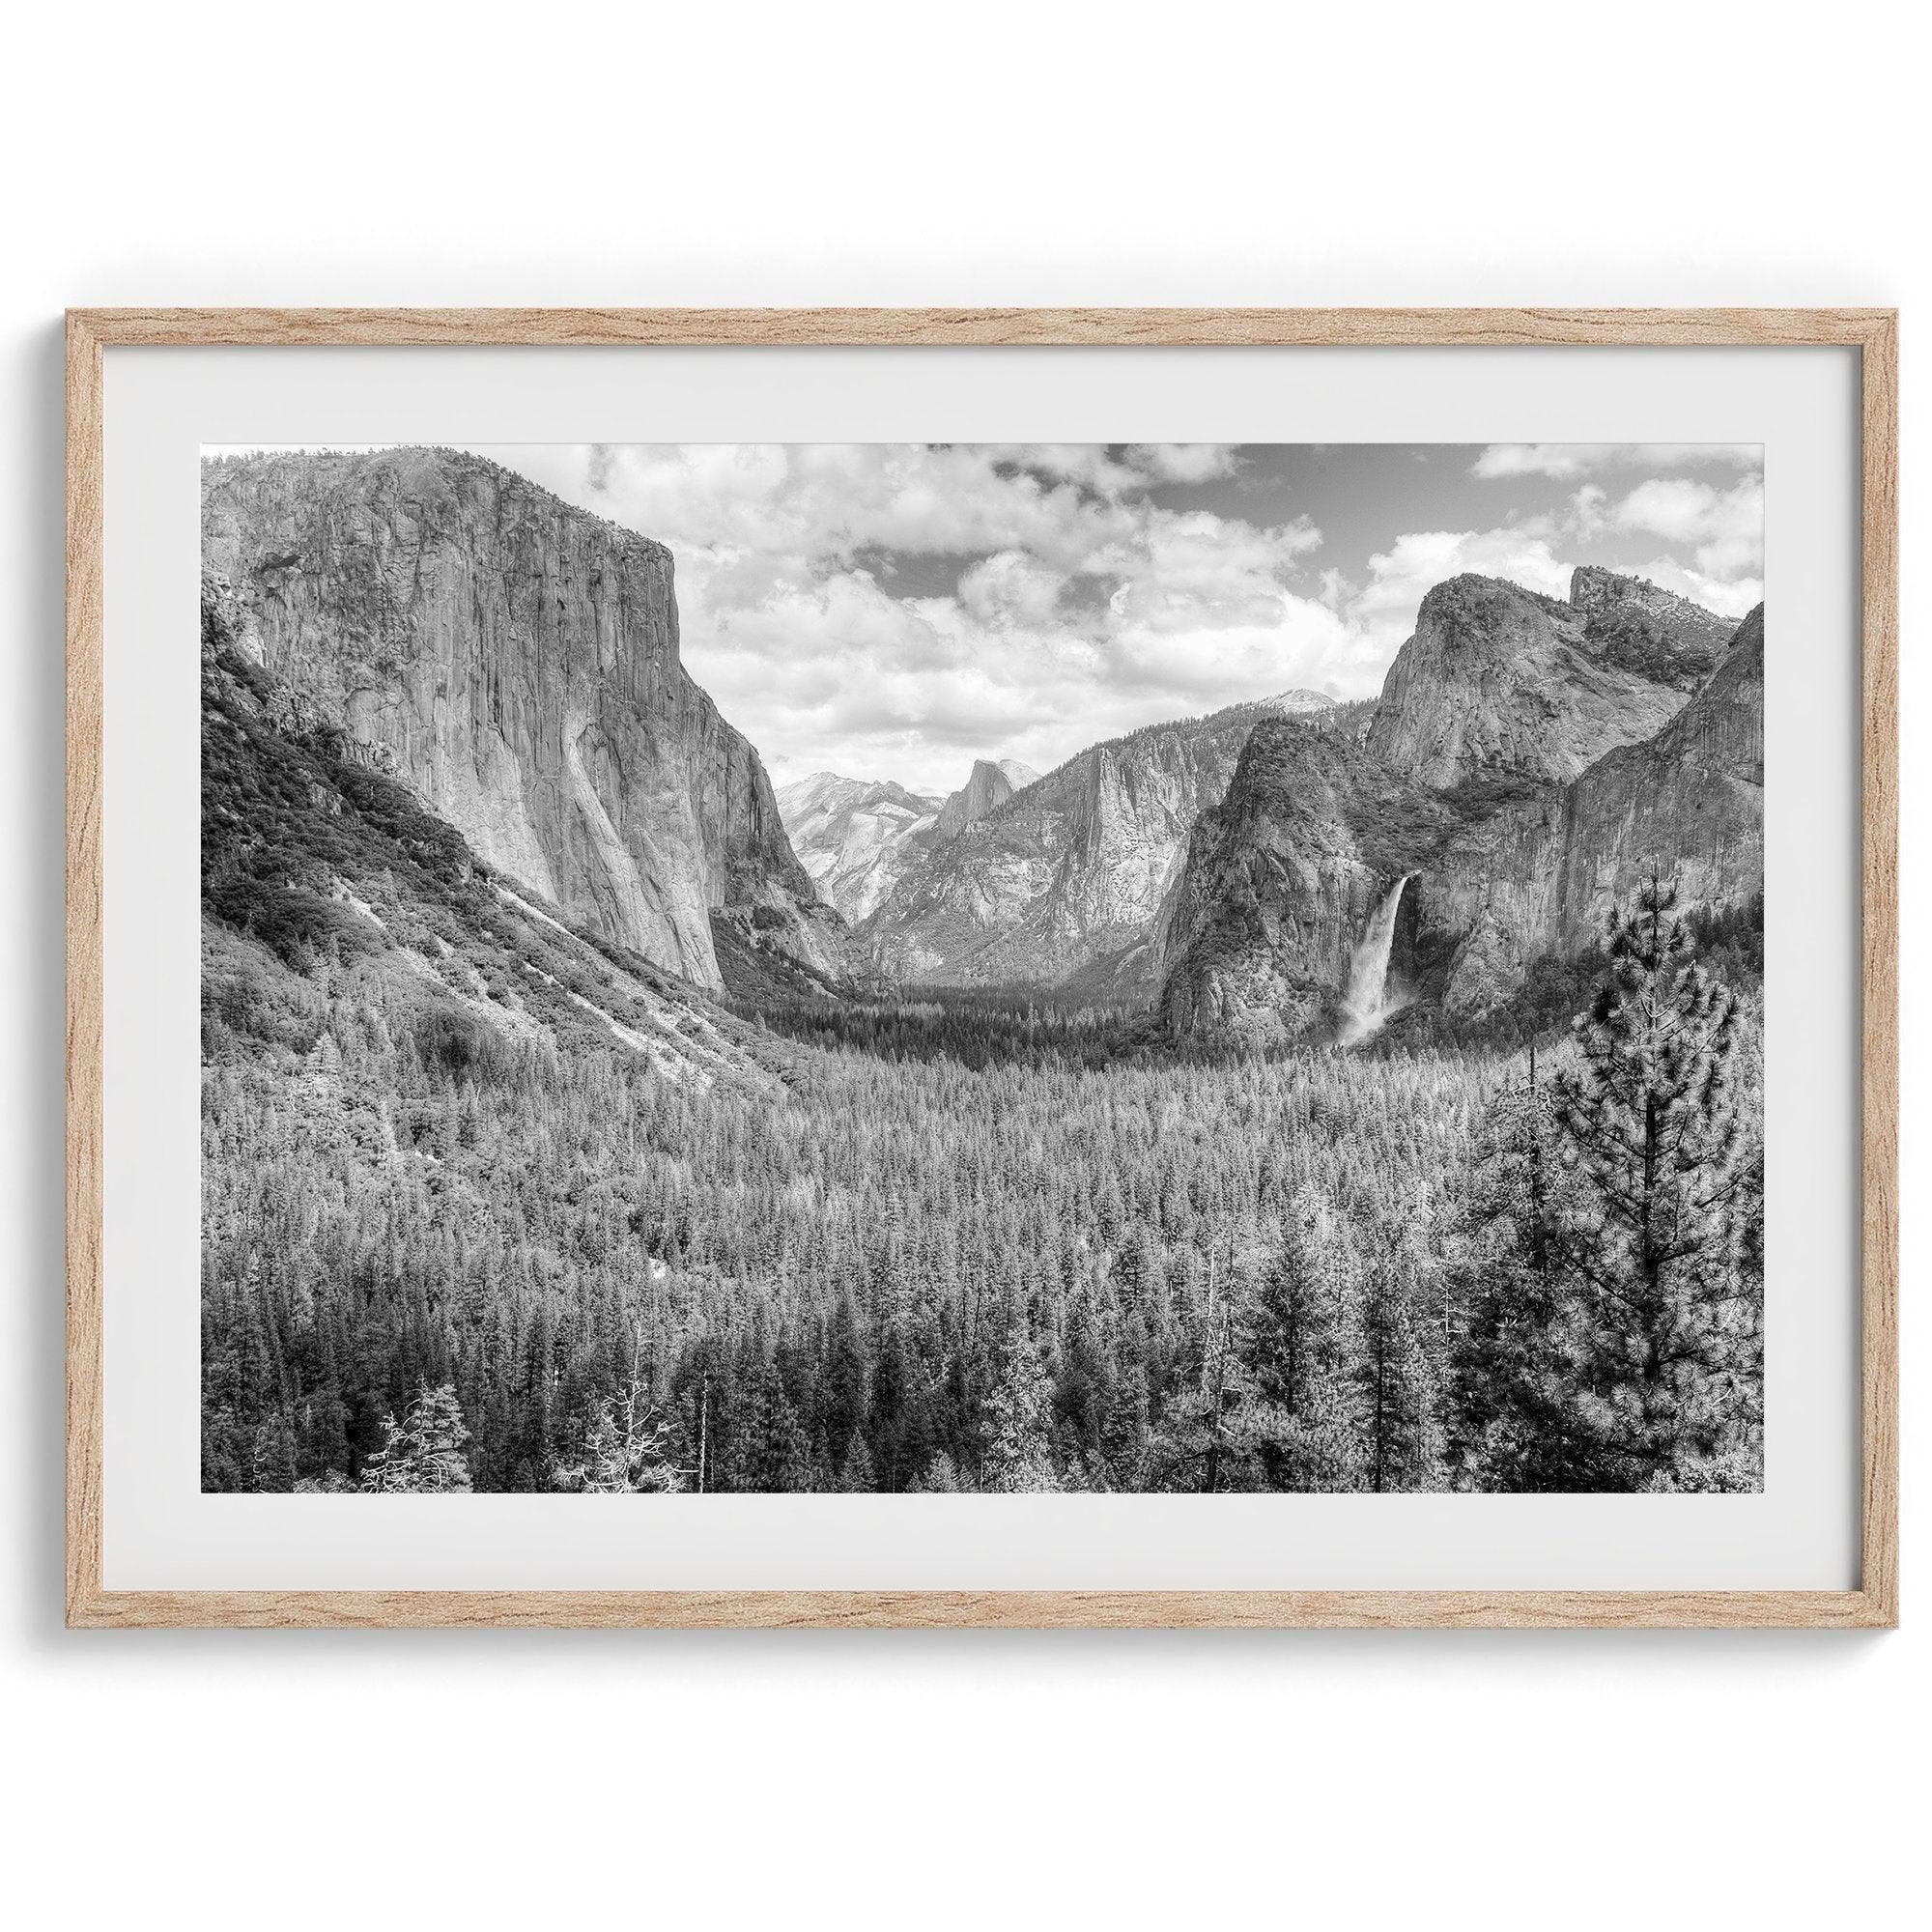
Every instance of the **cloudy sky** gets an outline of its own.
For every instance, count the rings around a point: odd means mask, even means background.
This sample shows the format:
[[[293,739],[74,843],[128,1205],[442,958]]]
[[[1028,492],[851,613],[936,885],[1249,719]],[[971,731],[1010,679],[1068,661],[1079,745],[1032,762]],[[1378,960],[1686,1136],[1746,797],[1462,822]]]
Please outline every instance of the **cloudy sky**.
[[[1348,698],[1375,694],[1428,587],[1471,570],[1562,596],[1577,563],[1634,571],[1727,615],[1742,616],[1762,596],[1762,454],[1756,446],[1389,445],[583,445],[478,446],[481,453],[674,552],[685,663],[782,781],[821,769],[942,792],[962,783],[974,756],[1014,756],[1044,772],[1098,738],[1298,686]]]

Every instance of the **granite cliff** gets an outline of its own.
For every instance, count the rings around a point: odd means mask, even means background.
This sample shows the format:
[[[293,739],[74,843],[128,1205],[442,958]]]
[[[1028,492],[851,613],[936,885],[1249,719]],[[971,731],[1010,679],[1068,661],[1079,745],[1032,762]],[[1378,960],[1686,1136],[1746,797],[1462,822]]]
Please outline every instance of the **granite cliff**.
[[[1538,957],[1575,957],[1598,942],[1612,905],[1627,901],[1652,869],[1676,878],[1684,900],[1709,911],[1740,906],[1763,891],[1763,610],[1761,606],[1746,619],[1709,681],[1653,739],[1606,753],[1573,782],[1505,806],[1459,833],[1435,856],[1417,895],[1424,945],[1440,938],[1450,961],[1440,996],[1455,1015],[1481,1014],[1507,999]]]
[[[203,467],[203,560],[233,588],[242,649],[266,664],[293,705],[339,727],[355,756],[402,780],[487,863],[593,930],[701,986],[721,984],[719,938],[783,953],[814,982],[840,982],[852,967],[844,929],[794,856],[758,754],[682,668],[670,552],[569,505],[494,463],[449,450],[406,449],[217,458]]]
[[[1654,868],[1675,876],[1686,901],[1711,912],[1742,907],[1762,892],[1762,607],[1738,627],[1636,579],[1579,569],[1567,606],[1488,579],[1460,578],[1430,591],[1359,747],[1345,736],[1273,724],[1251,738],[1221,811],[1202,818],[1174,898],[1162,950],[1162,1013],[1170,1032],[1264,1042],[1333,1036],[1353,949],[1397,886],[1390,971],[1460,1020],[1478,1019],[1509,1002],[1539,959],[1578,957],[1599,942],[1606,914]]]
[[[1442,799],[1400,776],[1346,736],[1276,718],[1253,728],[1222,805],[1200,817],[1164,926],[1161,1017],[1174,1035],[1216,1035],[1265,1047],[1334,1030],[1352,952],[1393,884],[1424,864],[1455,820]],[[1398,910],[1398,965],[1406,952],[1406,932]]]
[[[1612,748],[1649,738],[1673,715],[1718,662],[1732,626],[1646,582],[1593,568],[1575,571],[1568,604],[1495,579],[1464,575],[1434,587],[1421,602],[1415,630],[1391,666],[1368,736],[1368,748],[1389,764],[1440,790],[1496,778],[1569,781]]]
[[[934,832],[943,801],[937,797],[915,793],[895,782],[855,780],[821,771],[777,789],[777,803],[794,850],[823,896],[849,921],[862,921],[890,892]]]
[[[304,1015],[333,998],[365,1014],[372,1037],[407,1044],[452,1072],[485,1080],[504,1074],[531,1040],[611,1049],[643,1059],[663,1080],[702,1093],[718,1082],[763,1094],[779,1090],[764,1037],[715,1007],[686,981],[565,916],[482,863],[458,831],[429,811],[413,788],[372,767],[351,741],[264,667],[249,643],[249,614],[222,576],[204,572],[201,604],[201,866],[203,1037],[270,1038],[278,1050],[265,1067],[300,1079],[317,1134],[348,1136],[379,1158],[420,1169],[399,1107],[356,1108]],[[323,958],[337,972],[331,995],[319,993],[309,976]]]
[[[976,760],[966,784],[944,800],[939,811],[935,830],[938,839],[950,839],[1003,806],[1012,795],[1037,781],[1038,775],[1015,759],[991,760]]]

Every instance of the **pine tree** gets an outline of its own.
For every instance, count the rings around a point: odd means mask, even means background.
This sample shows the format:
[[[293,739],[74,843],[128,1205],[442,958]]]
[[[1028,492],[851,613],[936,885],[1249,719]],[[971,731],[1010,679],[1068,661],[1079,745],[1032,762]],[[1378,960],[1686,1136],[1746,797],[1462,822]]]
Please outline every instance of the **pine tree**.
[[[918,1492],[931,1493],[961,1493],[969,1487],[961,1481],[956,1465],[950,1454],[942,1450],[934,1458],[914,1487]]]
[[[905,1324],[895,1322],[886,1329],[873,1369],[868,1431],[873,1448],[874,1481],[867,1486],[891,1492],[904,1488],[926,1463],[931,1450],[930,1426],[923,1379]]]
[[[1317,1201],[1300,1197],[1286,1217],[1279,1244],[1264,1270],[1258,1293],[1236,1328],[1236,1403],[1228,1432],[1247,1487],[1285,1492],[1319,1491],[1350,1486],[1353,1461],[1342,1395],[1340,1259],[1324,1236],[1327,1216]]]
[[[1399,1241],[1385,1236],[1369,1263],[1356,1308],[1350,1378],[1353,1385],[1355,1430],[1363,1470],[1363,1487],[1377,1492],[1414,1490],[1429,1487],[1428,1427],[1432,1407],[1427,1366],[1414,1319],[1405,1257]]]
[[[983,1488],[1000,1492],[1056,1492],[1060,1487],[1051,1453],[1052,1383],[1024,1326],[1016,1322],[1010,1332],[995,1384],[983,1406],[982,1420],[988,1439],[983,1464]]]
[[[1578,1186],[1562,1239],[1562,1260],[1579,1296],[1577,1364],[1599,1440],[1605,1488],[1674,1487],[1679,1474],[1723,1451],[1730,1387],[1750,1336],[1739,1264],[1740,1202],[1751,1175],[1731,1092],[1738,1009],[1728,986],[1692,960],[1675,888],[1653,877],[1608,932],[1608,969],[1590,1009],[1573,1027],[1577,1063],[1556,1081],[1556,1118]]]
[[[866,1324],[853,1297],[848,1293],[841,1297],[829,1339],[821,1380],[822,1398],[821,1424],[834,1463],[841,1463],[853,1435],[864,1428],[867,1418],[871,1375],[865,1343]]]
[[[1476,1159],[1469,1205],[1470,1250],[1460,1265],[1468,1286],[1459,1336],[1450,1358],[1446,1395],[1448,1452],[1455,1482],[1483,1491],[1566,1492],[1594,1487],[1593,1434],[1577,1406],[1577,1370],[1568,1335],[1571,1302],[1562,1258],[1565,1209],[1575,1186],[1564,1168],[1553,1095],[1548,1083],[1538,1083],[1533,1046],[1526,1080],[1492,1096]]]
[[[471,1438],[453,1386],[446,1382],[433,1387],[423,1382],[399,1422],[392,1412],[384,1415],[384,1443],[365,1463],[359,1483],[362,1491],[374,1492],[436,1493],[469,1492],[472,1486],[464,1448]]]
[[[734,1416],[729,1451],[715,1463],[718,1489],[748,1492],[781,1492],[810,1490],[814,1473],[811,1441],[776,1363],[767,1359],[750,1371],[741,1383],[742,1399]]]
[[[879,1487],[875,1473],[873,1460],[863,1435],[854,1433],[839,1467],[838,1486],[841,1492],[856,1493],[874,1492]]]

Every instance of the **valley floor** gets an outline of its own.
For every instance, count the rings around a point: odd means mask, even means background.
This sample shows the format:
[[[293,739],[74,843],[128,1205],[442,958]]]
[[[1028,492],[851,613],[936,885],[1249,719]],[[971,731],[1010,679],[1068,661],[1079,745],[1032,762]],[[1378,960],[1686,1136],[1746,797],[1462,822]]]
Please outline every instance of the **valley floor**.
[[[744,1490],[1389,1490],[1756,1486],[1757,1343],[1748,1264],[1726,1260],[1724,1363],[1643,1434],[1599,1362],[1561,1340],[1563,1286],[1532,1249],[1559,1206],[1526,1179],[1553,1144],[1547,1051],[1533,1090],[1527,1056],[1475,1047],[1189,1065],[1158,1052],[1115,1017],[1007,1010],[993,998],[880,1009],[771,1011],[749,1028],[776,1080],[770,1088],[674,1080],[615,1044],[514,1039],[479,1059],[355,966],[297,977],[225,939],[212,957],[204,1080],[204,1484],[212,1489],[387,1488]],[[1755,1026],[1741,1076],[1755,1118]]]

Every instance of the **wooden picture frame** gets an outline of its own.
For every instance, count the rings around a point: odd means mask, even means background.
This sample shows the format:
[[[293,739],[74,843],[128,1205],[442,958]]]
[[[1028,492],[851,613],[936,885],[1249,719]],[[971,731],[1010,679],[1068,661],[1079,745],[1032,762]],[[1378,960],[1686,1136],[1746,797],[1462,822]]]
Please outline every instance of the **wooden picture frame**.
[[[1897,316],[1887,309],[76,309],[67,320],[67,1620],[73,1627],[1788,1627],[1861,1629],[1898,1622],[1897,955]],[[1862,1210],[1861,1316],[1861,1573],[1858,1588],[1728,1591],[601,1592],[109,1590],[103,1582],[103,355],[110,349],[185,346],[1154,345],[1835,347],[1856,350],[1862,369]]]

